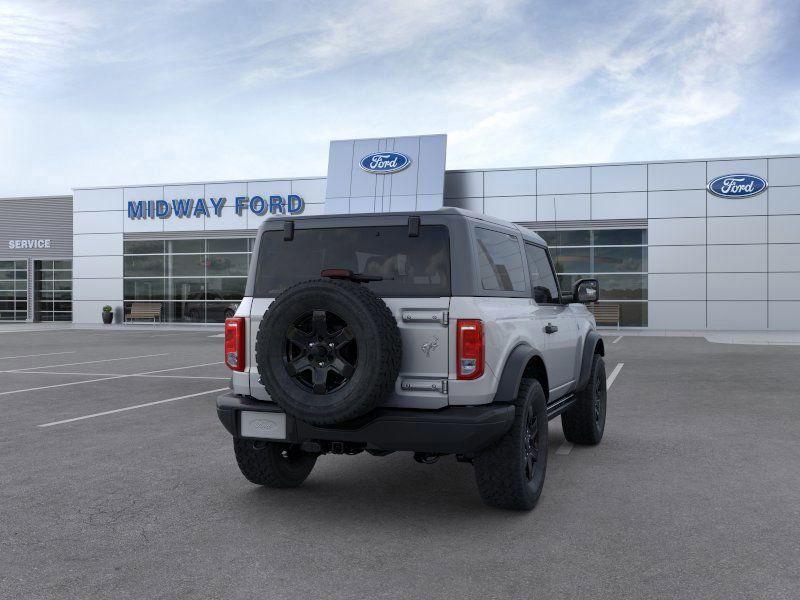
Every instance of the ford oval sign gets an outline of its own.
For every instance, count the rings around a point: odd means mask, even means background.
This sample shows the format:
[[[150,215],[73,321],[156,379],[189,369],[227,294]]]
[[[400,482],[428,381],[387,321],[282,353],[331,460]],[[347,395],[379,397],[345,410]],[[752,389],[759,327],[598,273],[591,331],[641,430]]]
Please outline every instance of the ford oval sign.
[[[720,176],[710,181],[707,187],[708,191],[717,196],[725,198],[745,198],[754,196],[764,191],[768,186],[767,182],[758,176],[746,174],[732,174]]]
[[[360,165],[363,170],[369,173],[386,175],[399,172],[408,167],[411,163],[411,159],[405,154],[394,152],[376,152],[363,157],[360,161]]]

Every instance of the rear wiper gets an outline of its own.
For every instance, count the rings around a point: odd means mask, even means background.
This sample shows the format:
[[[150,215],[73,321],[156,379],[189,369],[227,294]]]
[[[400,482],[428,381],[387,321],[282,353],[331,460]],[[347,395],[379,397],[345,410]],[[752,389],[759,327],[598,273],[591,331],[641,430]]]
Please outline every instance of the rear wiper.
[[[321,271],[321,276],[325,278],[349,280],[350,281],[358,283],[362,283],[376,281],[382,281],[384,277],[376,275],[368,275],[354,272],[348,269],[331,268],[333,269],[325,269]]]

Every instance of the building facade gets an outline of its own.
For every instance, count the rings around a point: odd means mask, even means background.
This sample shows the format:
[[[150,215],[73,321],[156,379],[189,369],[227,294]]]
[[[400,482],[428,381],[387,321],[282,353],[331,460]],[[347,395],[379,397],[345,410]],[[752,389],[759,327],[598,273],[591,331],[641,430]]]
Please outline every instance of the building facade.
[[[8,226],[0,253],[3,319],[56,319],[71,316],[75,323],[100,323],[103,305],[114,307],[119,322],[136,302],[159,303],[163,322],[184,323],[220,322],[233,311],[242,295],[257,225],[274,215],[423,210],[454,206],[499,217],[535,230],[549,242],[563,288],[588,275],[601,280],[601,302],[619,306],[621,326],[663,329],[757,330],[800,330],[800,155],[455,171],[444,171],[445,136],[420,137],[338,141],[331,144],[328,177],[74,189],[74,198],[5,200],[15,222],[31,224],[32,206],[59,206],[59,217],[50,208],[34,230]],[[52,240],[49,248],[11,248],[10,240]],[[364,160],[373,155],[383,157],[387,172],[372,170]],[[68,229],[72,244],[57,242]],[[62,278],[72,266],[70,289]],[[723,183],[737,192],[726,196]]]
[[[3,211],[3,218],[0,222],[0,322],[23,321],[72,321],[72,245],[73,241],[72,222],[73,217],[72,196],[58,197],[12,198],[0,200],[0,207]]]

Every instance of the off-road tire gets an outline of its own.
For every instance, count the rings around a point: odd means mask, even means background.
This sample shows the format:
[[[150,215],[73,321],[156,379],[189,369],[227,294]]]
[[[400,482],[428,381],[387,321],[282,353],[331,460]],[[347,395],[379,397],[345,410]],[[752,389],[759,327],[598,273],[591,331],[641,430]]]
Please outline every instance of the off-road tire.
[[[276,298],[265,313],[258,329],[256,347],[256,361],[261,379],[272,400],[278,403],[289,415],[313,425],[325,425],[345,422],[366,414],[378,406],[393,390],[399,373],[402,355],[402,341],[395,317],[383,300],[363,285],[345,280],[319,279],[297,284],[288,288]],[[289,329],[305,312],[320,310],[335,315],[346,323],[357,347],[357,362],[350,378],[338,389],[329,393],[317,394],[300,386],[287,369],[285,359],[286,337]]]
[[[534,508],[541,494],[545,478],[548,448],[548,424],[545,395],[540,383],[534,379],[523,379],[516,400],[516,413],[511,429],[498,441],[475,456],[474,465],[476,479],[480,496],[487,505],[500,508],[516,510],[530,510]],[[526,472],[527,463],[525,453],[526,426],[530,416],[535,416],[538,435],[538,446],[536,459],[530,477]]]
[[[579,392],[573,405],[561,415],[563,432],[567,441],[582,445],[597,445],[603,437],[606,415],[606,404],[607,398],[605,365],[602,355],[594,354],[589,380],[585,388]]]
[[[318,456],[301,453],[299,447],[270,442],[262,442],[244,439],[234,439],[234,450],[238,465],[243,475],[251,482],[255,484],[273,488],[288,488],[300,486],[306,479],[314,467]]]

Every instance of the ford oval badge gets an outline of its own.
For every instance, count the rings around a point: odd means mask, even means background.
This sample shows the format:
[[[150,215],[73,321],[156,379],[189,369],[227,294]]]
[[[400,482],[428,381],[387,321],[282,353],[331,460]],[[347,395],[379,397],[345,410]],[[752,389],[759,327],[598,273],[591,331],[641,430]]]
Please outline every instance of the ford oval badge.
[[[707,187],[708,191],[717,196],[725,198],[745,198],[754,196],[762,192],[767,189],[768,183],[763,179],[757,176],[748,174],[731,174],[717,177],[709,182]]]
[[[360,161],[360,165],[363,170],[369,173],[386,175],[399,172],[408,167],[411,163],[411,159],[405,154],[394,152],[377,152],[364,156]]]

